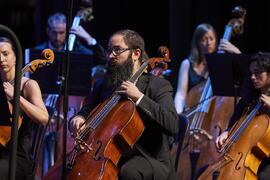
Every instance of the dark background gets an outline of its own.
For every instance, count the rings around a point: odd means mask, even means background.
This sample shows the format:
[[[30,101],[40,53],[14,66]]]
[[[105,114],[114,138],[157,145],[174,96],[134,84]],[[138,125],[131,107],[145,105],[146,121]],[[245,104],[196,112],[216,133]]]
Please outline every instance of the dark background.
[[[116,30],[128,28],[138,31],[145,39],[146,43],[146,49],[150,56],[155,56],[157,49],[160,45],[164,45],[168,46],[171,52],[171,59],[173,60],[169,67],[174,71],[170,79],[175,87],[179,63],[188,55],[192,33],[197,24],[205,22],[212,24],[217,31],[219,37],[222,37],[225,25],[231,19],[231,11],[235,5],[242,5],[247,11],[244,34],[231,40],[245,53],[253,53],[259,51],[266,51],[270,52],[270,31],[269,27],[270,21],[270,5],[269,0],[228,0],[224,1],[216,0],[118,0],[94,0],[94,20],[88,23],[82,24],[105,48],[109,37]],[[57,11],[67,13],[68,0],[0,0],[0,23],[9,27],[16,33],[21,42],[23,48],[33,47],[38,44],[46,40],[45,31],[47,16]],[[74,0],[73,14],[77,13],[79,0]]]

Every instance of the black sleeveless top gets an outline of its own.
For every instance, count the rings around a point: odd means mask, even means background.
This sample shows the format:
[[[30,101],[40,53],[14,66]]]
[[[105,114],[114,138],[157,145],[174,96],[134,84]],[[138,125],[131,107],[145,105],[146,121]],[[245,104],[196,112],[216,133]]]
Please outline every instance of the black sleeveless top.
[[[193,64],[192,64],[189,59],[190,66],[188,74],[188,91],[193,87],[202,82],[206,80],[203,76],[199,75],[195,72],[193,68]]]
[[[30,120],[30,118],[23,112],[21,112],[20,115],[22,118],[22,123],[18,131],[18,135],[17,154],[17,160],[16,175],[16,179],[21,178],[29,179],[33,179],[33,174],[32,170],[33,166],[32,149],[32,144],[31,135],[36,125],[37,124]],[[7,159],[8,161],[9,154],[10,156],[12,146],[12,142],[10,140],[5,147],[0,147],[0,159]],[[24,96],[23,91],[26,84],[30,79],[27,79],[22,88],[21,95],[23,98]],[[0,166],[1,168],[1,163]]]

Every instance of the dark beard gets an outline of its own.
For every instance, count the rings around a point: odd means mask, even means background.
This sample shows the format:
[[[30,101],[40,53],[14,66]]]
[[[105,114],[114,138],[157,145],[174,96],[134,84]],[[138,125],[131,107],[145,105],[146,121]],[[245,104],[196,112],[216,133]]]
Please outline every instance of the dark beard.
[[[130,79],[132,75],[133,69],[133,61],[130,54],[130,56],[127,59],[123,64],[119,65],[115,63],[111,60],[108,64],[108,75],[109,75],[108,79],[110,86],[114,89],[120,86],[123,81],[126,81]]]

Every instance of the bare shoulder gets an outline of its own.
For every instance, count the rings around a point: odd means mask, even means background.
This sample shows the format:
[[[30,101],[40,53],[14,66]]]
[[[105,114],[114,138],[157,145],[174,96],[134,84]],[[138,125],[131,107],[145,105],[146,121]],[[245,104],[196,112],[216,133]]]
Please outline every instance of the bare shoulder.
[[[37,81],[34,80],[29,78],[24,77],[23,79],[22,77],[22,83],[21,81],[22,88],[24,92],[32,92],[36,90],[40,91],[39,85],[38,85]]]
[[[22,86],[28,87],[35,86],[39,86],[36,80],[31,79],[26,77],[23,77],[21,82]]]
[[[190,61],[188,59],[184,59],[181,64],[181,69],[182,67],[185,68],[189,68],[190,66]]]

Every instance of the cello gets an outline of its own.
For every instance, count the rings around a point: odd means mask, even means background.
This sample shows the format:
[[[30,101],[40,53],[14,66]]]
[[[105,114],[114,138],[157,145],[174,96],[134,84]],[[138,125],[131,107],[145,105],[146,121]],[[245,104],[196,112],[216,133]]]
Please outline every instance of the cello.
[[[235,98],[231,97],[213,96],[210,79],[208,78],[206,81],[193,87],[188,94],[186,102],[187,108],[183,113],[188,117],[189,121],[187,132],[186,132],[183,144],[181,148],[179,162],[176,162],[177,175],[179,179],[195,179],[198,174],[205,169],[206,165],[218,156],[214,142],[215,138],[223,132],[227,127],[228,122],[233,112]],[[246,12],[242,7],[237,7],[232,11],[236,17],[229,21],[225,29],[223,39],[230,40],[231,37],[242,33],[244,20]]]
[[[257,172],[260,164],[262,160],[270,155],[270,146],[269,148],[270,140],[270,119],[268,115],[264,114],[257,115],[263,104],[259,101],[250,113],[245,113],[245,115],[241,117],[239,121],[231,130],[227,139],[219,151],[221,155],[216,161],[212,162],[210,166],[204,171],[198,179],[201,180],[211,179],[215,176],[215,179],[223,180],[229,179],[232,177],[238,180],[242,179],[253,180],[257,179]]]
[[[144,130],[144,125],[140,118],[132,101],[124,98],[117,94],[113,94],[110,98],[106,100],[91,111],[86,120],[84,127],[76,137],[75,136],[76,145],[73,150],[68,156],[67,167],[71,169],[68,179],[116,179],[118,172],[117,164],[122,153],[132,148]],[[160,64],[162,60],[167,61],[167,58],[151,58],[143,63],[138,71],[133,75],[129,81],[135,82],[142,73],[150,66],[154,64]],[[61,175],[60,171],[61,169],[61,162],[57,162],[49,171],[45,177],[45,179],[59,179]],[[89,169],[93,169],[90,172]]]
[[[162,59],[160,58],[154,58],[150,61],[148,71],[155,76],[163,76],[164,70],[165,72],[168,68],[168,62],[171,62],[170,58],[170,54],[169,49],[165,46],[160,46],[158,49],[158,57],[163,57]]]

